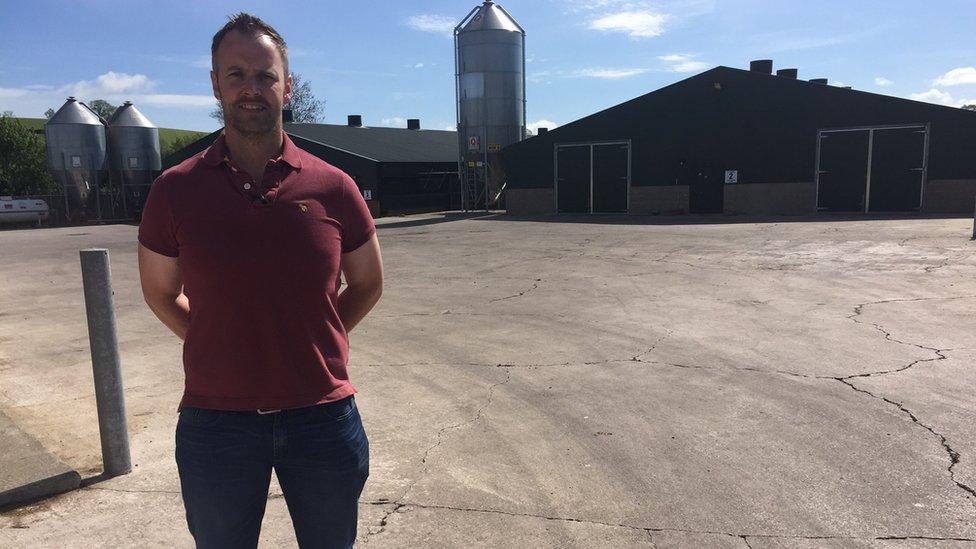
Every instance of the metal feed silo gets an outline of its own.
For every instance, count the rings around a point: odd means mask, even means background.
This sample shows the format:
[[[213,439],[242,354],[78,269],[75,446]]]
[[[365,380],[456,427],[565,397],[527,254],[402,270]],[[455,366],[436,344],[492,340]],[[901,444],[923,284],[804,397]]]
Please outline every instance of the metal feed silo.
[[[473,9],[454,30],[455,44],[457,114],[459,149],[459,171],[462,181],[462,208],[469,209],[483,207],[487,209],[499,191],[504,177],[498,157],[501,148],[524,139],[525,132],[525,32],[503,8],[488,0]]]
[[[131,102],[127,101],[118,108],[110,119],[107,128],[109,155],[108,163],[110,167],[113,195],[119,197],[117,216],[134,217],[142,211],[152,182],[161,169],[161,160],[159,130]]]
[[[102,119],[86,106],[70,96],[66,102],[46,123],[45,128],[48,167],[64,189],[64,199],[65,218],[72,221],[80,221],[100,217],[100,198],[97,190],[106,177],[106,132]]]

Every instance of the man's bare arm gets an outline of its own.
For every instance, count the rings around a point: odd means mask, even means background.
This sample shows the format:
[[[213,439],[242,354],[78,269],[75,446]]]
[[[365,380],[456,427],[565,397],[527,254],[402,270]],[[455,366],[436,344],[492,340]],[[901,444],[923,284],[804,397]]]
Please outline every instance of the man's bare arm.
[[[378,239],[374,233],[371,239],[354,251],[342,255],[341,265],[346,284],[346,288],[341,292],[338,298],[338,312],[343,325],[347,332],[351,331],[368,313],[379,300],[383,290],[383,267]]]
[[[183,287],[180,275],[177,258],[167,256],[153,252],[139,243],[138,258],[141,284],[145,300],[152,312],[171,330],[181,339],[185,339],[189,323],[189,300],[182,292]]]

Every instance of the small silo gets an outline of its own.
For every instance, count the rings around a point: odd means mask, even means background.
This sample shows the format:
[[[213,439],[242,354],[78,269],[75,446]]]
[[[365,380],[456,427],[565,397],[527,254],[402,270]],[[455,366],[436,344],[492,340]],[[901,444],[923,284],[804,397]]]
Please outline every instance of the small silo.
[[[462,207],[466,209],[487,208],[498,192],[504,177],[498,155],[500,149],[525,138],[525,32],[500,5],[488,0],[476,7],[454,29],[456,72],[457,120],[459,147],[459,173],[462,179]]]
[[[45,127],[48,166],[55,178],[64,188],[64,217],[72,222],[101,218],[101,198],[97,191],[101,182],[106,181],[106,131],[102,119],[86,106],[70,96],[64,105],[50,118]]]
[[[161,160],[159,130],[131,102],[127,101],[118,108],[110,119],[107,128],[109,151],[109,163],[113,192],[117,189],[120,200],[118,206],[118,215],[131,218],[140,214],[147,198],[150,186],[161,169]]]

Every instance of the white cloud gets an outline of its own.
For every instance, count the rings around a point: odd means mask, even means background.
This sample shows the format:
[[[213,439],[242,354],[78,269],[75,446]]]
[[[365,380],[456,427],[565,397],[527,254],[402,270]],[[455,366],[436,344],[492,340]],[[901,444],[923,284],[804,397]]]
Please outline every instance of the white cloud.
[[[879,25],[844,34],[828,35],[822,33],[810,36],[805,36],[794,30],[780,30],[761,33],[751,36],[749,40],[761,46],[763,51],[768,54],[830,47],[857,42],[861,42],[887,32],[891,28],[885,25]]]
[[[140,74],[131,75],[124,73],[117,73],[110,71],[97,77],[92,88],[105,94],[134,93],[146,92],[151,90],[155,87],[155,83],[150,80],[146,75]],[[92,86],[92,83],[83,81],[78,83],[78,87],[87,86]]]
[[[0,88],[0,106],[4,110],[13,110],[24,116],[39,116],[48,108],[58,109],[69,95],[85,103],[99,98],[118,105],[127,100],[139,105],[148,105],[165,108],[213,108],[216,104],[216,99],[209,95],[172,94],[156,93],[157,84],[146,75],[121,73],[110,71],[91,80],[83,80],[59,86],[40,84],[29,85],[21,88]]]
[[[933,88],[925,92],[919,93],[914,93],[910,95],[910,99],[952,107],[960,107],[969,104],[976,104],[976,98],[971,98],[957,99],[952,97],[949,93]]]
[[[591,68],[576,70],[571,76],[576,77],[607,79],[615,80],[627,78],[648,72],[648,69],[639,68],[619,69]]]
[[[832,84],[833,86],[838,87],[844,88],[845,87],[853,87],[851,85],[841,81],[834,81]]]
[[[914,93],[909,96],[913,100],[946,105],[950,104],[952,101],[951,95],[949,94],[933,88],[926,92],[918,93]]]
[[[197,57],[190,63],[192,67],[205,69],[212,70],[213,66],[212,59],[210,55],[203,55]],[[289,55],[293,55],[291,51],[289,51]]]
[[[425,63],[419,62],[412,66],[416,69],[422,68],[426,65],[423,64]]]
[[[554,129],[560,125],[549,120],[541,119],[534,122],[527,123],[526,128],[532,132],[532,133],[537,135],[540,127],[544,127],[550,130]]]
[[[401,127],[405,128],[407,122],[405,118],[399,117],[392,117],[388,118],[384,118],[380,121],[384,126],[393,127]]]
[[[949,71],[937,79],[932,86],[951,86],[967,84],[976,84],[976,67],[961,67]]]
[[[631,77],[649,72],[649,69],[643,68],[627,68],[621,69],[599,68],[585,68],[572,71],[559,70],[551,71],[539,71],[528,74],[527,78],[530,82],[537,83],[547,81],[551,78],[592,78],[612,80],[622,79]]]
[[[133,95],[129,100],[135,103],[146,104],[163,107],[215,107],[218,101],[211,95],[191,95],[169,94],[146,94],[144,95]]]
[[[171,55],[157,54],[148,56],[152,60],[157,62],[172,63],[190,66],[190,67],[210,70],[212,67],[212,60],[210,54],[193,56],[181,55]],[[294,57],[294,50],[289,49],[289,55]]]
[[[892,81],[884,77],[879,76],[875,78],[875,84],[880,87],[886,87],[892,85],[893,83]]]
[[[658,59],[667,63],[669,71],[680,73],[697,72],[702,71],[710,67],[708,63],[694,60],[695,55],[683,54],[670,54],[672,55],[659,56]]]
[[[444,125],[446,126],[442,127],[442,130],[447,131],[452,131],[456,132],[457,130],[456,126],[454,125]]]
[[[657,13],[646,9],[638,11],[625,11],[607,14],[590,21],[589,28],[593,30],[624,33],[634,39],[655,37],[661,35],[664,31],[664,25],[670,16],[662,13]]]
[[[395,91],[391,93],[391,98],[395,101],[400,101],[404,100],[421,98],[424,94],[422,92],[414,91],[410,91],[406,92],[402,91]]]
[[[448,16],[429,14],[410,16],[405,22],[405,25],[415,30],[426,32],[441,34],[448,36],[453,36],[453,31],[457,24],[457,22],[454,17]]]
[[[6,88],[0,88],[0,100],[6,100],[20,98],[28,95],[32,92],[30,89]]]

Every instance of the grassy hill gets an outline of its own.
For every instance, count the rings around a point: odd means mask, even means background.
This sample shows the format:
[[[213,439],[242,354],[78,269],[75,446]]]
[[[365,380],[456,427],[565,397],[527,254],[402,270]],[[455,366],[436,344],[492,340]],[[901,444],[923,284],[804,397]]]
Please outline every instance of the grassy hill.
[[[208,134],[208,132],[200,132],[196,131],[166,128],[159,128],[160,146],[163,151],[167,150],[169,144],[178,139],[188,136],[195,138],[199,138]],[[39,130],[43,130],[45,124],[48,120],[41,118],[18,118],[16,119],[33,129]]]

